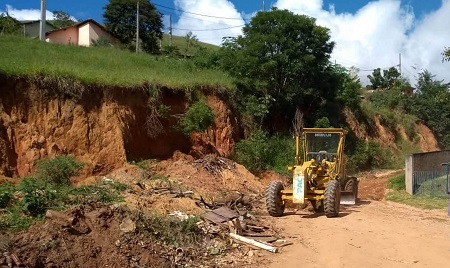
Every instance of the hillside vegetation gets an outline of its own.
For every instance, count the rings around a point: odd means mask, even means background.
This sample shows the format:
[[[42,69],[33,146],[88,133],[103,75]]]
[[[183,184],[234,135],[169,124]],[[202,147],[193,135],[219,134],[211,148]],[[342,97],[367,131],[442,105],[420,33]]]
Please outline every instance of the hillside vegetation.
[[[4,74],[23,77],[38,75],[59,76],[74,79],[87,84],[111,86],[123,86],[128,87],[141,85],[145,83],[175,88],[215,87],[225,89],[234,89],[233,79],[223,71],[210,69],[202,69],[197,67],[191,62],[183,60],[145,54],[137,54],[124,50],[92,47],[90,48],[43,43],[37,40],[28,39],[12,36],[0,36],[0,51],[6,52],[0,58],[0,72]]]
[[[408,153],[438,149],[433,134],[438,138],[439,145],[444,148],[449,146],[450,117],[446,116],[450,108],[448,85],[434,80],[432,75],[427,72],[420,74],[415,91],[411,91],[411,85],[395,68],[382,72],[378,69],[370,76],[372,95],[363,89],[355,72],[331,62],[330,57],[335,44],[330,38],[329,29],[315,24],[315,19],[285,10],[274,9],[270,12],[258,13],[243,30],[243,36],[227,39],[220,48],[214,46],[206,47],[195,41],[195,37],[191,35],[192,47],[186,48],[188,37],[174,38],[172,47],[167,50],[167,36],[161,41],[163,48],[157,55],[138,53],[112,48],[64,46],[9,36],[0,36],[0,49],[7,52],[0,59],[0,73],[12,76],[27,77],[44,76],[68,78],[87,84],[106,86],[132,87],[145,85],[146,88],[159,87],[196,91],[195,97],[189,104],[201,99],[203,92],[195,90],[205,88],[233,92],[228,101],[236,116],[235,121],[240,124],[241,141],[237,141],[234,158],[253,171],[270,169],[282,172],[293,160],[292,119],[297,110],[304,114],[304,127],[341,127],[350,131],[345,145],[350,165],[354,171],[386,167],[391,168],[404,166],[403,156]],[[418,126],[424,124],[430,128],[432,133],[429,139],[419,132]],[[189,125],[198,125],[202,118],[194,114]],[[184,132],[194,132],[198,132],[194,126]],[[272,31],[265,31],[274,25],[278,27]],[[164,111],[156,111],[161,118]]]

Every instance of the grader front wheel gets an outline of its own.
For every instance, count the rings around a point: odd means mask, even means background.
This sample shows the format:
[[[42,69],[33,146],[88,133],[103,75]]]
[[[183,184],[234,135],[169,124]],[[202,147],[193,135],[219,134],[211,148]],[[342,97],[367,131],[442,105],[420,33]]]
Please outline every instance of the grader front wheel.
[[[340,184],[338,180],[332,180],[327,183],[327,184],[325,188],[324,197],[324,207],[325,215],[328,217],[337,217],[339,213],[340,203]]]
[[[354,193],[355,201],[358,197],[358,182],[357,178],[353,177],[350,177],[347,181],[344,188],[344,191],[348,192],[352,192]]]
[[[282,199],[282,195],[281,191],[285,189],[284,188],[281,182],[277,181],[272,181],[269,185],[267,189],[266,196],[266,205],[269,215],[273,216],[274,217],[278,217],[282,216],[284,212],[285,206]]]

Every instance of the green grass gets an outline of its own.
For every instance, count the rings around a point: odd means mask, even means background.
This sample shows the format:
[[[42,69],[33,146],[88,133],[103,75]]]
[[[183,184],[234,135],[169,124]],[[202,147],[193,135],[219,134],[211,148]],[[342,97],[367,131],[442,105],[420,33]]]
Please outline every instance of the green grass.
[[[76,188],[70,185],[54,185],[46,184],[45,187],[41,184],[32,184],[22,185],[16,188],[9,190],[13,193],[17,193],[23,197],[9,202],[7,206],[0,210],[0,233],[5,232],[16,232],[26,230],[33,224],[38,221],[43,219],[45,213],[48,209],[59,210],[63,210],[71,207],[75,205],[83,205],[93,203],[102,203],[106,204],[124,202],[122,192],[130,189],[130,186],[119,183],[104,183]],[[49,193],[51,193],[51,200],[46,199]],[[33,180],[29,177],[28,181]],[[30,194],[36,194],[31,197]]]
[[[426,196],[415,196],[408,194],[405,190],[405,175],[404,174],[391,178],[388,182],[388,188],[393,190],[386,195],[386,200],[404,204],[415,207],[425,209],[443,209],[447,208],[449,202],[447,198],[442,198]]]
[[[390,179],[388,182],[388,188],[394,190],[399,191],[404,190],[406,189],[405,182],[405,176],[406,175],[403,174],[399,175]]]
[[[184,55],[186,51],[187,46],[187,42],[185,37],[179,36],[173,36],[172,39],[172,45],[178,47],[179,50],[182,55]],[[218,50],[219,48],[218,46],[198,41],[199,42],[196,42],[199,46],[200,47],[213,50]],[[161,42],[162,47],[169,46],[170,42],[170,40],[169,35],[165,34],[164,34],[162,39]],[[191,45],[187,51],[187,55],[193,55],[197,52],[197,48],[196,48]]]
[[[82,47],[45,43],[35,40],[12,36],[0,36],[0,50],[3,54],[0,58],[0,74],[23,77],[38,75],[69,78],[79,81],[84,84],[108,86],[119,86],[128,87],[139,86],[145,83],[158,86],[164,86],[175,89],[192,89],[206,87],[213,87],[219,89],[234,89],[233,79],[223,72],[215,70],[198,69],[190,60],[173,59],[162,56],[156,56],[143,53],[136,54],[128,51],[110,48]]]
[[[447,198],[437,198],[417,196],[413,196],[409,194],[406,191],[402,190],[400,191],[393,191],[387,194],[386,200],[404,204],[419,208],[428,209],[446,209],[448,206],[448,202],[449,202]]]

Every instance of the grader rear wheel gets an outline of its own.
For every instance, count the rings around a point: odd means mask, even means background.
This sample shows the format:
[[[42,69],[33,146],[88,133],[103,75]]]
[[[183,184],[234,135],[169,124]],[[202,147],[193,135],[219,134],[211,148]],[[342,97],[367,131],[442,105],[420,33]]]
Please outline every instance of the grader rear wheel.
[[[282,216],[284,212],[285,206],[282,200],[282,195],[281,191],[285,189],[284,188],[281,182],[277,181],[272,181],[269,185],[267,189],[266,196],[266,205],[269,215],[273,216],[274,217],[278,217]]]
[[[328,217],[337,217],[339,213],[340,203],[340,184],[338,180],[332,180],[327,183],[327,184],[325,188],[324,197],[324,207],[325,215]]]

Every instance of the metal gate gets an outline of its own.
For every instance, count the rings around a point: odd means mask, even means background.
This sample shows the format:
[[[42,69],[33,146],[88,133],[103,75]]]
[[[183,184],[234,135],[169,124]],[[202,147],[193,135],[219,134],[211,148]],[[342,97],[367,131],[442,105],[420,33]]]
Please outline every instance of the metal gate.
[[[441,171],[417,171],[413,172],[413,195],[419,195],[435,197],[448,197],[449,187],[449,181],[446,169]]]

